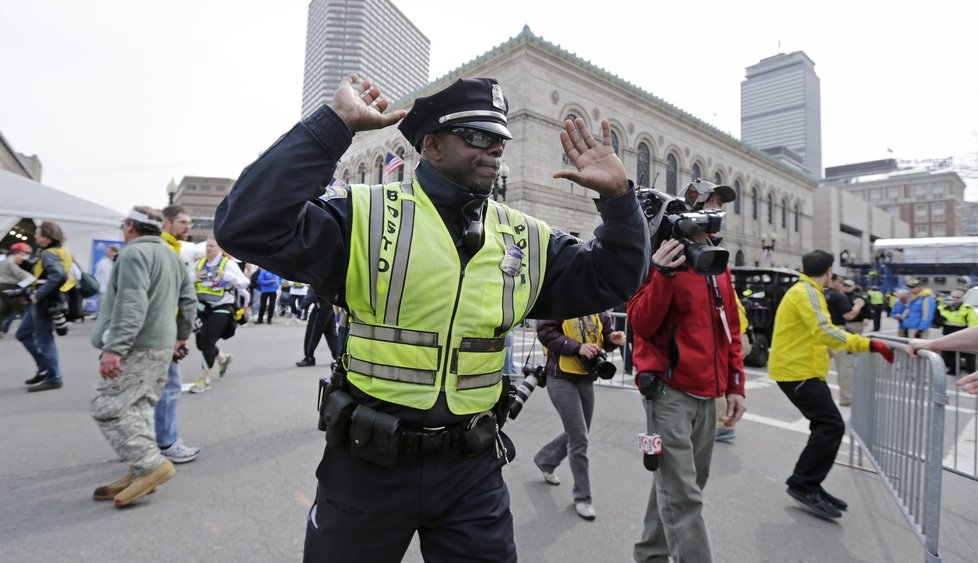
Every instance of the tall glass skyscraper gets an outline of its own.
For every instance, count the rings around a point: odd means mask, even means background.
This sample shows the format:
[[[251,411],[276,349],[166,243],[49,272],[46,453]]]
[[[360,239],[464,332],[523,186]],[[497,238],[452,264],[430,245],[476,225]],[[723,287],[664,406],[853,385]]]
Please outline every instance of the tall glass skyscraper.
[[[820,106],[820,81],[814,70],[814,63],[802,50],[791,53],[774,55],[746,68],[746,78],[741,84],[741,140],[746,143],[769,154],[773,157],[801,169],[818,180],[822,177]]]
[[[382,88],[387,98],[393,101],[405,96],[428,82],[430,41],[390,0],[311,0],[308,10],[306,51],[302,106],[302,116],[306,116],[323,104],[331,100],[333,92],[342,77],[351,72],[367,78]]]

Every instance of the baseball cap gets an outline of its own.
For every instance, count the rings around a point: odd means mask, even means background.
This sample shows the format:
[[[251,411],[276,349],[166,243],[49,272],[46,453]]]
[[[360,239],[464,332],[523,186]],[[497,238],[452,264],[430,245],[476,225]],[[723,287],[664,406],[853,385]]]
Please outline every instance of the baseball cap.
[[[920,285],[920,281],[916,279],[910,279],[905,282],[905,285],[910,288],[918,287]]]
[[[18,242],[11,245],[9,250],[12,252],[21,252],[29,254],[33,253],[32,252],[32,248],[27,244],[22,242]]]
[[[692,182],[683,189],[679,196],[690,208],[695,208],[702,207],[714,192],[718,193],[724,203],[729,203],[736,200],[736,192],[729,186],[721,184],[720,185],[698,178],[694,178]]]

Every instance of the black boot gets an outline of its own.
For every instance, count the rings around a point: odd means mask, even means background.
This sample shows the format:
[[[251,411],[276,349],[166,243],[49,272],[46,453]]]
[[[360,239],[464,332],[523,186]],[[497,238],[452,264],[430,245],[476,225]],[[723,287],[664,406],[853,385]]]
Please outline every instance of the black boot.
[[[306,367],[315,366],[315,357],[305,357],[296,363],[296,367]]]
[[[46,370],[41,370],[36,373],[32,378],[27,379],[24,383],[28,385],[34,385],[43,381],[46,377]]]

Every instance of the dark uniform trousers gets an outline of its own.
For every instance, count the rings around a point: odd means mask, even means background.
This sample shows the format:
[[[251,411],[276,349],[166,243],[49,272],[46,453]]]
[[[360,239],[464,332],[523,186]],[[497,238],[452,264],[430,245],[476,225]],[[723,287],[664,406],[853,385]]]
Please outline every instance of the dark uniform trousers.
[[[810,435],[807,443],[797,462],[792,475],[786,482],[789,487],[806,492],[819,488],[832,467],[845,433],[845,423],[832,398],[831,392],[826,382],[818,377],[800,381],[777,382],[782,391],[810,423]]]
[[[428,454],[403,454],[393,468],[385,468],[351,456],[348,449],[327,447],[318,471],[319,483],[316,501],[309,513],[303,562],[307,563],[336,562],[401,562],[416,530],[419,536],[421,551],[426,562],[513,562],[517,561],[509,494],[500,472],[504,461],[497,458],[493,448],[477,456],[467,457],[457,450]]]
[[[311,305],[312,309],[309,313],[304,341],[304,354],[306,358],[314,358],[316,349],[324,336],[328,345],[333,361],[337,358],[338,350],[338,335],[334,312],[331,305],[323,305],[318,302]]]

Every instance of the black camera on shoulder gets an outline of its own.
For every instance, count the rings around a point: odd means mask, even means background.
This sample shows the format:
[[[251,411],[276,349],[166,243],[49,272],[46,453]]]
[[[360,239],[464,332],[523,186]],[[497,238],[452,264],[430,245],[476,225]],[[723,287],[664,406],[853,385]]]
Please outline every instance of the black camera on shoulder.
[[[614,377],[617,368],[612,362],[608,360],[606,352],[601,351],[593,358],[589,359],[583,355],[578,358],[590,373],[602,379],[610,379]]]
[[[543,365],[530,366],[527,362],[522,368],[522,372],[524,379],[516,389],[516,394],[510,406],[508,415],[511,420],[515,420],[521,411],[526,401],[537,386],[546,387],[546,376],[545,369]]]
[[[653,188],[642,188],[637,190],[637,196],[649,227],[651,247],[654,253],[665,239],[674,239],[683,243],[686,262],[680,269],[685,269],[686,265],[691,265],[696,273],[703,275],[719,275],[725,271],[729,258],[729,252],[724,248],[713,245],[711,241],[701,243],[694,240],[697,235],[704,234],[711,235],[719,232],[725,212],[719,209],[703,209],[705,199],[701,197],[692,197],[680,198],[661,192]],[[683,192],[691,194],[709,194],[719,188],[731,189],[726,186],[718,186],[710,182],[703,181],[697,178]]]

